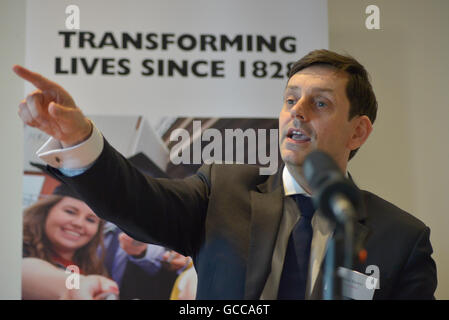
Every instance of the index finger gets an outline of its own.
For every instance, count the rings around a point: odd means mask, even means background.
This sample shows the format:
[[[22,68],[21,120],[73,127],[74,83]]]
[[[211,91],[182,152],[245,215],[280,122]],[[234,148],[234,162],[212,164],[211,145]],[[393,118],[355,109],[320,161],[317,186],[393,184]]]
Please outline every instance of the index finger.
[[[37,88],[42,90],[46,90],[54,88],[56,84],[39,74],[31,71],[19,65],[13,65],[13,70],[17,75],[25,80],[29,81],[31,83]]]

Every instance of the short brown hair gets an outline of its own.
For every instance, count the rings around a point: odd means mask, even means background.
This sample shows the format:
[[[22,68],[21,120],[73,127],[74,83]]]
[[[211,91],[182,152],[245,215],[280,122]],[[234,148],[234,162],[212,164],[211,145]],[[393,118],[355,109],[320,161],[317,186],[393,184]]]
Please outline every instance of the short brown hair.
[[[329,65],[340,71],[346,72],[349,76],[346,88],[346,94],[350,103],[349,120],[355,116],[366,115],[373,124],[377,114],[377,101],[369,79],[369,75],[363,65],[350,56],[344,56],[332,51],[322,49],[312,51],[292,65],[288,75],[289,79],[298,72],[313,65]],[[349,159],[353,158],[358,149],[350,151]]]

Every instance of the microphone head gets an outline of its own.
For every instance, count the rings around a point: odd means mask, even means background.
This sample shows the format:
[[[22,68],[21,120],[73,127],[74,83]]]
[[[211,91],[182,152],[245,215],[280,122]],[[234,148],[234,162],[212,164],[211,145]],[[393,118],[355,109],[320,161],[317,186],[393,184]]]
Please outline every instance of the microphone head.
[[[316,208],[320,208],[322,213],[335,221],[335,217],[331,205],[331,198],[337,194],[341,194],[347,198],[351,203],[356,211],[360,208],[361,200],[361,195],[359,190],[351,180],[347,179],[332,157],[323,151],[315,150],[308,155],[305,160],[303,166],[303,171],[305,178],[313,193],[312,198]]]
[[[318,191],[326,181],[330,179],[337,178],[344,178],[344,176],[340,169],[336,163],[328,154],[324,152],[319,150],[315,150],[308,154],[305,159],[303,166],[303,172],[307,182],[312,190],[314,192]]]

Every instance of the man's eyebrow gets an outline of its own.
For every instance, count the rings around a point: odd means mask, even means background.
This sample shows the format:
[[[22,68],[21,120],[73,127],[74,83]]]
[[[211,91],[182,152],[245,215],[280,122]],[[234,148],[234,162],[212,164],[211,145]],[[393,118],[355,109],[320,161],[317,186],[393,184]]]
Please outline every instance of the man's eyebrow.
[[[313,88],[312,91],[315,92],[327,92],[334,93],[335,91],[334,89],[330,88],[324,88],[316,87],[318,88]]]
[[[334,93],[335,91],[334,89],[330,88],[323,87],[325,88],[320,87],[319,87],[312,88],[311,92],[327,92]],[[301,87],[293,85],[290,85],[286,87],[285,92],[299,90],[301,90]]]
[[[300,92],[300,88],[301,87],[297,86],[289,85],[291,86],[287,86],[284,91],[284,94],[289,94],[287,93],[297,91],[299,90]]]
[[[300,89],[300,87],[298,86],[292,85],[288,85],[285,89],[285,91],[289,90],[293,90]]]

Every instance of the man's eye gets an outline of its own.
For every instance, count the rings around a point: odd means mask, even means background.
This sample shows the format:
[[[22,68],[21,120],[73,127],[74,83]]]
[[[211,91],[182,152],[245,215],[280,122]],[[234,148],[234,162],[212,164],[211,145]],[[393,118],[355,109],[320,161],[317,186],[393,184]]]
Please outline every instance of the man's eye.
[[[295,100],[293,99],[286,99],[286,104],[291,106],[295,104]]]
[[[317,101],[316,103],[317,107],[322,108],[322,107],[326,107],[327,105],[325,102],[321,101]]]
[[[76,213],[74,211],[69,209],[68,209],[63,210],[67,213],[72,215]]]

